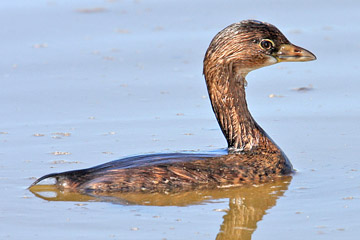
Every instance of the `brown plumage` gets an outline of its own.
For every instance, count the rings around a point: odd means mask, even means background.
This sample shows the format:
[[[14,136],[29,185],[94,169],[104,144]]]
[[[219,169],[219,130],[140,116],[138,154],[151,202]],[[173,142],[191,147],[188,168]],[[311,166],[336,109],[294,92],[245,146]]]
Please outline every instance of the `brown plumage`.
[[[55,178],[58,188],[81,192],[172,192],[196,189],[236,186],[248,183],[260,183],[291,173],[292,167],[286,156],[267,135],[255,121],[248,110],[245,96],[246,76],[252,70],[283,61],[308,61],[316,59],[314,55],[305,49],[292,45],[282,33],[274,26],[267,23],[251,20],[247,20],[229,26],[218,33],[211,42],[204,59],[204,74],[213,110],[223,133],[228,143],[228,153],[224,155],[208,154],[160,154],[131,157],[118,160],[87,169],[51,174],[42,177],[33,183],[32,186],[47,178]]]

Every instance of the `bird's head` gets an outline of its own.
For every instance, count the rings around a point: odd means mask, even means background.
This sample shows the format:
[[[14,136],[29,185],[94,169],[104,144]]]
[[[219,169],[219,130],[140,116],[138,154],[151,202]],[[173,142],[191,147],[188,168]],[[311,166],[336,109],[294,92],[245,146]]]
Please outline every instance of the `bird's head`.
[[[222,72],[226,71],[230,74],[234,73],[243,75],[244,78],[247,73],[253,70],[280,62],[301,62],[314,60],[317,58],[310,51],[292,44],[276,27],[270,24],[254,20],[246,20],[231,25],[219,32],[213,39],[206,53],[204,61],[204,73],[214,68],[219,68]]]

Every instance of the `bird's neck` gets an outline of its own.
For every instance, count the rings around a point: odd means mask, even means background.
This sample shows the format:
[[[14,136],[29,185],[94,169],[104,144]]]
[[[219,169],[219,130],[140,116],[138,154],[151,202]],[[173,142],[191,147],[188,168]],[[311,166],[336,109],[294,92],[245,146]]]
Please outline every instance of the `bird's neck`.
[[[205,76],[208,90],[212,106],[218,122],[223,133],[228,143],[228,148],[230,152],[243,152],[252,150],[261,147],[270,150],[278,150],[277,146],[272,141],[262,129],[255,121],[251,115],[248,109],[245,92],[246,81],[245,79],[246,73],[239,71],[230,72],[230,74],[225,74],[220,71],[216,71],[207,75],[205,71]]]

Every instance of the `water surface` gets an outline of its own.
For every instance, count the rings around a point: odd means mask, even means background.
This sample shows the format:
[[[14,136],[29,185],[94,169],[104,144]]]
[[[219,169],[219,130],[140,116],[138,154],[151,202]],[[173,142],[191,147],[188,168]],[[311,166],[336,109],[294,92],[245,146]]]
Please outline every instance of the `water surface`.
[[[267,1],[200,1],[194,2],[148,1],[2,1],[0,19],[3,24],[0,30],[2,42],[0,105],[0,184],[2,191],[0,201],[0,239],[224,239],[240,235],[247,239],[354,239],[360,235],[360,173],[358,147],[360,141],[359,74],[359,4],[352,1]],[[162,199],[162,204],[140,201],[137,195],[119,202],[118,198],[94,199],[88,196],[84,199],[74,198],[51,201],[34,196],[27,188],[36,178],[48,173],[89,167],[126,156],[158,152],[211,151],[224,148],[226,144],[211,109],[202,74],[202,59],[210,40],[217,32],[231,23],[250,18],[254,18],[272,23],[280,28],[290,41],[315,53],[318,58],[316,62],[280,64],[249,73],[247,92],[249,107],[258,122],[284,151],[298,172],[290,180],[228,192],[210,193],[195,193]],[[309,91],[292,90],[300,87],[309,87]],[[247,223],[244,216],[252,216]]]

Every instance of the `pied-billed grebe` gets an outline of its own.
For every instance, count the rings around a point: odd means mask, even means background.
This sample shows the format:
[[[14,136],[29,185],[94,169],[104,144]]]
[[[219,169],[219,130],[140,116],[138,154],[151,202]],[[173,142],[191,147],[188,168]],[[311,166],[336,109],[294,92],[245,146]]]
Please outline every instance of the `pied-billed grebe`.
[[[248,109],[245,96],[246,76],[250,71],[280,62],[294,62],[315,60],[316,58],[311,52],[290,43],[284,35],[273,25],[255,20],[248,20],[230,25],[218,33],[211,42],[205,55],[204,62],[204,74],[212,106],[221,129],[228,143],[228,153],[224,155],[198,154],[159,154],[138,156],[121,159],[90,168],[46,175],[40,178],[31,185],[32,186],[47,178],[55,178],[57,186],[61,189],[68,189],[72,191],[85,192],[172,192],[196,189],[236,186],[248,183],[255,183],[264,182],[292,172],[292,167],[286,156],[254,120]]]

